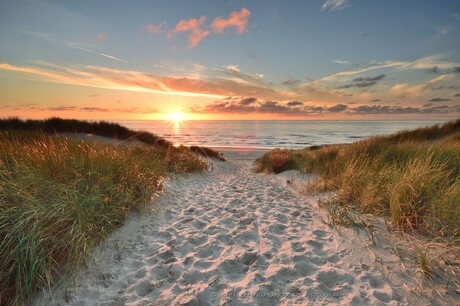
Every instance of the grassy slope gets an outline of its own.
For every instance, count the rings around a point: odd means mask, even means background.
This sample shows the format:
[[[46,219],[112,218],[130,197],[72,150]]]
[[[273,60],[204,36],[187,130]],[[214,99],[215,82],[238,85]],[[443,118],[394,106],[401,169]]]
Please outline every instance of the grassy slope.
[[[332,200],[335,205],[351,207],[362,212],[389,216],[393,224],[402,230],[413,231],[437,237],[456,239],[460,238],[460,154],[460,119],[443,125],[400,132],[392,135],[374,137],[347,145],[335,145],[298,150],[273,150],[257,160],[258,171],[279,172],[289,169],[296,169],[317,174],[321,178],[307,187],[311,191],[336,191],[336,197]]]
[[[12,131],[0,131],[0,304],[22,304],[37,289],[49,284],[59,274],[72,275],[90,249],[121,224],[133,210],[142,210],[161,189],[163,181],[168,172],[180,173],[205,170],[206,164],[185,148],[175,148],[163,145],[158,146],[113,146],[91,142],[79,142],[38,132]]]
[[[170,146],[172,144],[166,140],[153,134],[142,131],[134,131],[115,123],[105,122],[106,121],[92,122],[68,119],[54,118],[43,120],[21,120],[17,118],[9,118],[7,119],[0,119],[0,130],[14,130],[35,131],[40,130],[46,133],[85,133],[122,140],[137,140],[149,145],[164,146]]]

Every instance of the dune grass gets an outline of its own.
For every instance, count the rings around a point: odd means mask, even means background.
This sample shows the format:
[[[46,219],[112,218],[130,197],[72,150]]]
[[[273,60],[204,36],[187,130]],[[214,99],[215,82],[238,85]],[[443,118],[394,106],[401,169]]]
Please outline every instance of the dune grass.
[[[73,274],[91,249],[95,245],[121,224],[132,211],[142,211],[161,190],[164,178],[170,173],[182,173],[204,170],[207,164],[187,149],[162,146],[131,145],[127,146],[112,146],[94,142],[76,141],[39,132],[11,131],[0,131],[0,304],[22,305],[37,289],[48,286],[55,280]]]
[[[225,161],[225,159],[220,152],[217,151],[210,148],[198,146],[191,146],[190,149],[191,151],[199,154],[205,157],[215,158],[221,161]]]
[[[70,119],[65,119],[54,117],[44,120],[22,120],[15,117],[10,118],[0,119],[0,130],[12,130],[35,131],[42,131],[46,133],[56,134],[57,133],[80,133],[91,134],[121,140],[136,140],[144,143],[148,145],[161,146],[167,147],[173,144],[161,137],[160,137],[148,132],[131,130],[125,127],[115,123],[103,121],[93,122]]]
[[[296,150],[285,150],[277,149],[269,152],[257,160],[257,171],[278,172],[290,169],[296,169],[317,174],[320,178],[307,186],[310,192],[327,191],[335,191],[335,196],[329,200],[329,205],[339,205],[345,208],[350,207],[360,212],[388,216],[395,227],[407,232],[414,232],[450,240],[460,239],[460,165],[460,119],[443,125],[400,132],[392,135],[374,137],[351,144],[334,145]]]

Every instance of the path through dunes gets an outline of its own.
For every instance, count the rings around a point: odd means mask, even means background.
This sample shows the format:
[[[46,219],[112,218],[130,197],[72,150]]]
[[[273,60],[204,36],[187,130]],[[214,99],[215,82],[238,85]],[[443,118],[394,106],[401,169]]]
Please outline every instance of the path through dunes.
[[[98,249],[88,269],[77,280],[75,288],[56,293],[51,297],[34,300],[35,304],[104,305],[312,305],[335,303],[340,304],[395,304],[405,303],[404,284],[393,279],[392,285],[401,287],[397,290],[391,287],[386,273],[375,260],[375,256],[364,247],[358,249],[351,247],[353,243],[314,218],[311,202],[315,199],[299,195],[273,176],[251,173],[252,161],[230,159],[229,163],[215,162],[214,172],[195,175],[167,182],[165,194],[156,199],[156,212],[134,217],[124,226],[109,238],[105,246]]]

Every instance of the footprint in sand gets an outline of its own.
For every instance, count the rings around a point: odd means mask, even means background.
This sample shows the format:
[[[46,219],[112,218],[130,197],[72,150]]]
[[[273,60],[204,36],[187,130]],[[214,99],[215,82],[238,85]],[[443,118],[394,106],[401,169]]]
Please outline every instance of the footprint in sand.
[[[215,168],[213,173],[200,174],[169,184],[165,194],[156,199],[156,205],[163,208],[160,216],[145,216],[139,225],[119,229],[123,238],[113,241],[107,252],[88,273],[89,277],[78,279],[73,296],[65,300],[58,297],[34,305],[203,305],[319,305],[347,303],[359,305],[376,304],[397,304],[405,301],[389,284],[378,266],[359,269],[360,263],[352,263],[353,253],[350,248],[336,249],[341,242],[339,237],[324,229],[324,225],[312,217],[312,210],[305,201],[271,177],[248,172],[250,161],[230,161]],[[272,298],[274,293],[298,293],[293,297]],[[102,273],[110,273],[107,277],[101,278]],[[330,296],[337,293],[340,298]]]

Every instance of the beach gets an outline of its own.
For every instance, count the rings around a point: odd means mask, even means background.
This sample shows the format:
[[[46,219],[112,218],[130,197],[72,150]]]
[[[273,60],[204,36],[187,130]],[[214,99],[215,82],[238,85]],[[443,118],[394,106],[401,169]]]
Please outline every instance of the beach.
[[[409,305],[442,304],[456,301],[454,296],[435,296],[435,286],[422,288],[410,270],[391,250],[391,239],[384,229],[380,234],[378,244],[374,245],[367,235],[345,228],[338,230],[324,223],[325,215],[317,206],[318,196],[305,196],[299,189],[307,177],[291,172],[278,175],[257,174],[253,172],[254,160],[264,152],[233,149],[222,151],[228,162],[212,160],[214,171],[169,179],[165,183],[164,193],[154,199],[150,212],[143,214],[135,214],[91,253],[86,265],[72,286],[43,290],[30,305],[304,305],[348,304],[361,305]]]

